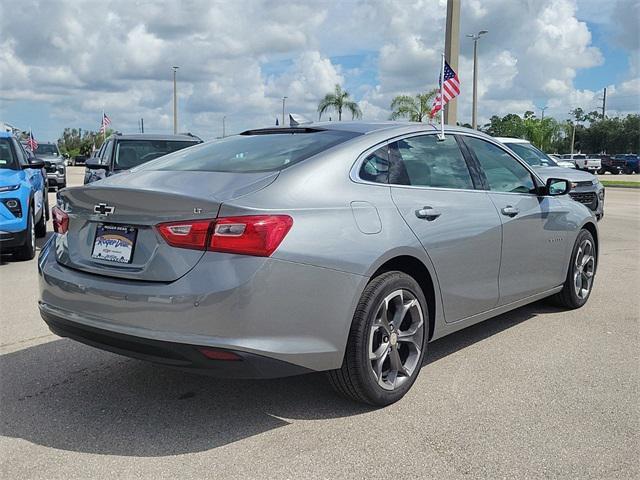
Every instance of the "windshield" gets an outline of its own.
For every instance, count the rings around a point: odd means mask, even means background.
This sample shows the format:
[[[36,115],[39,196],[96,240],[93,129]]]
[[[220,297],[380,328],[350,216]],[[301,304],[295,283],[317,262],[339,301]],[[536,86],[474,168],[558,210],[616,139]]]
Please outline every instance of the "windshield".
[[[120,140],[117,144],[114,170],[123,170],[132,168],[154,159],[165,155],[197,144],[199,142],[191,141],[146,140]]]
[[[57,146],[52,144],[39,144],[35,151],[36,156],[37,155],[51,155],[58,156],[59,152]]]
[[[0,169],[18,169],[18,164],[11,147],[10,140],[7,138],[0,138]]]
[[[155,170],[177,170],[231,172],[241,173],[277,171],[299,162],[359,135],[359,133],[327,130],[316,131],[271,133],[267,134],[239,135],[203,144],[183,152],[173,154],[143,167]]]
[[[506,145],[531,166],[557,166],[557,163],[548,156],[531,144],[525,143],[507,143]]]

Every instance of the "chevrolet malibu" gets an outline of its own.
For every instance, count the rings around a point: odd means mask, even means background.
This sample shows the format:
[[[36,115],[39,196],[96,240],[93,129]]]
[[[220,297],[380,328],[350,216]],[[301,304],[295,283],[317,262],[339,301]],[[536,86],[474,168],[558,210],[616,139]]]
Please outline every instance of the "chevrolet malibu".
[[[515,308],[551,296],[565,308],[583,307],[591,294],[598,257],[598,228],[590,209],[567,196],[571,181],[560,177],[543,180],[536,171],[500,143],[476,131],[451,126],[442,139],[432,127],[421,123],[315,123],[304,127],[253,130],[170,154],[121,174],[84,186],[62,190],[53,213],[56,233],[42,250],[39,260],[41,315],[53,332],[99,348],[140,359],[220,376],[266,378],[326,370],[333,386],[348,398],[376,405],[387,405],[400,399],[417,379],[430,341]]]

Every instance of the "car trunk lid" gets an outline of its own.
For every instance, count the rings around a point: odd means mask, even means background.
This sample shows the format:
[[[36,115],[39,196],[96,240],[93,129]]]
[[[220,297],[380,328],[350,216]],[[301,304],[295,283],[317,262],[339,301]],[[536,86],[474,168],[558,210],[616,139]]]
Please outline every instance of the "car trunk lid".
[[[155,227],[159,223],[216,218],[222,202],[265,187],[277,177],[277,173],[237,173],[174,171],[134,171],[124,173],[86,186],[67,189],[60,192],[58,202],[69,217],[68,232],[56,238],[56,254],[58,262],[69,267],[95,274],[146,281],[172,282],[184,275],[195,266],[204,253],[203,251],[171,247],[163,239]],[[109,242],[117,242],[115,249],[105,250],[105,244],[110,248]],[[103,256],[105,251],[118,253],[118,261],[110,254]],[[100,236],[99,246],[95,241]]]

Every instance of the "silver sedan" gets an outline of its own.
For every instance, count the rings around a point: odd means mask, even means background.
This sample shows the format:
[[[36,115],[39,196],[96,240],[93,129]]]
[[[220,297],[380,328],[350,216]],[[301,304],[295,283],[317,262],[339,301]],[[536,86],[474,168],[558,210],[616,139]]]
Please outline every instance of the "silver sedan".
[[[53,213],[56,233],[44,247],[39,258],[41,315],[53,332],[93,346],[140,359],[221,376],[265,378],[325,370],[336,389],[352,399],[383,406],[402,398],[417,378],[430,341],[531,302],[550,296],[567,308],[580,308],[589,298],[597,266],[598,230],[594,213],[567,195],[572,183],[563,177],[542,179],[537,172],[493,138],[464,128],[448,128],[443,139],[433,127],[421,123],[317,123],[301,128],[261,129],[191,147],[90,185],[62,190]]]

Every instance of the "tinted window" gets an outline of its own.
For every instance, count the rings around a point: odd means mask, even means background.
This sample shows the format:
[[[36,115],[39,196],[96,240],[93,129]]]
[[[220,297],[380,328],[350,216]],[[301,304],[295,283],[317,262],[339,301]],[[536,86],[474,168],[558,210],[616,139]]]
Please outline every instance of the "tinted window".
[[[443,141],[439,141],[436,135],[424,135],[401,140],[395,143],[397,153],[406,173],[407,182],[392,182],[396,183],[403,183],[418,186],[465,189],[473,189],[474,187],[468,167],[464,158],[454,137],[450,135]]]
[[[17,160],[13,152],[9,138],[0,138],[0,169],[18,169],[18,165]]]
[[[521,158],[531,166],[557,166],[557,164],[548,156],[531,144],[525,143],[504,143]]]
[[[122,140],[117,142],[115,156],[114,169],[117,170],[129,169],[157,158],[182,149],[195,145],[197,142],[189,141],[146,140]]]
[[[489,185],[490,190],[500,192],[523,193],[536,193],[535,185],[529,171],[514,158],[499,147],[480,139],[472,137],[465,137],[465,141],[475,154],[484,172]]]
[[[103,150],[101,163],[106,165],[110,164],[111,160],[112,150],[113,150],[114,140],[109,140]]]
[[[379,183],[388,183],[389,177],[389,170],[388,147],[385,145],[366,157],[360,170],[359,176],[363,180]]]
[[[184,151],[178,152],[144,165],[142,169],[235,172],[255,172],[280,170],[326,150],[359,135],[358,133],[326,130],[303,133],[278,133],[247,135],[239,135],[199,145]]]
[[[14,145],[18,163],[22,165],[26,165],[29,159],[33,156],[30,152],[26,150],[20,142],[14,139]]]
[[[59,153],[56,145],[50,144],[39,144],[35,152],[36,155],[40,154],[41,155],[59,155]]]

